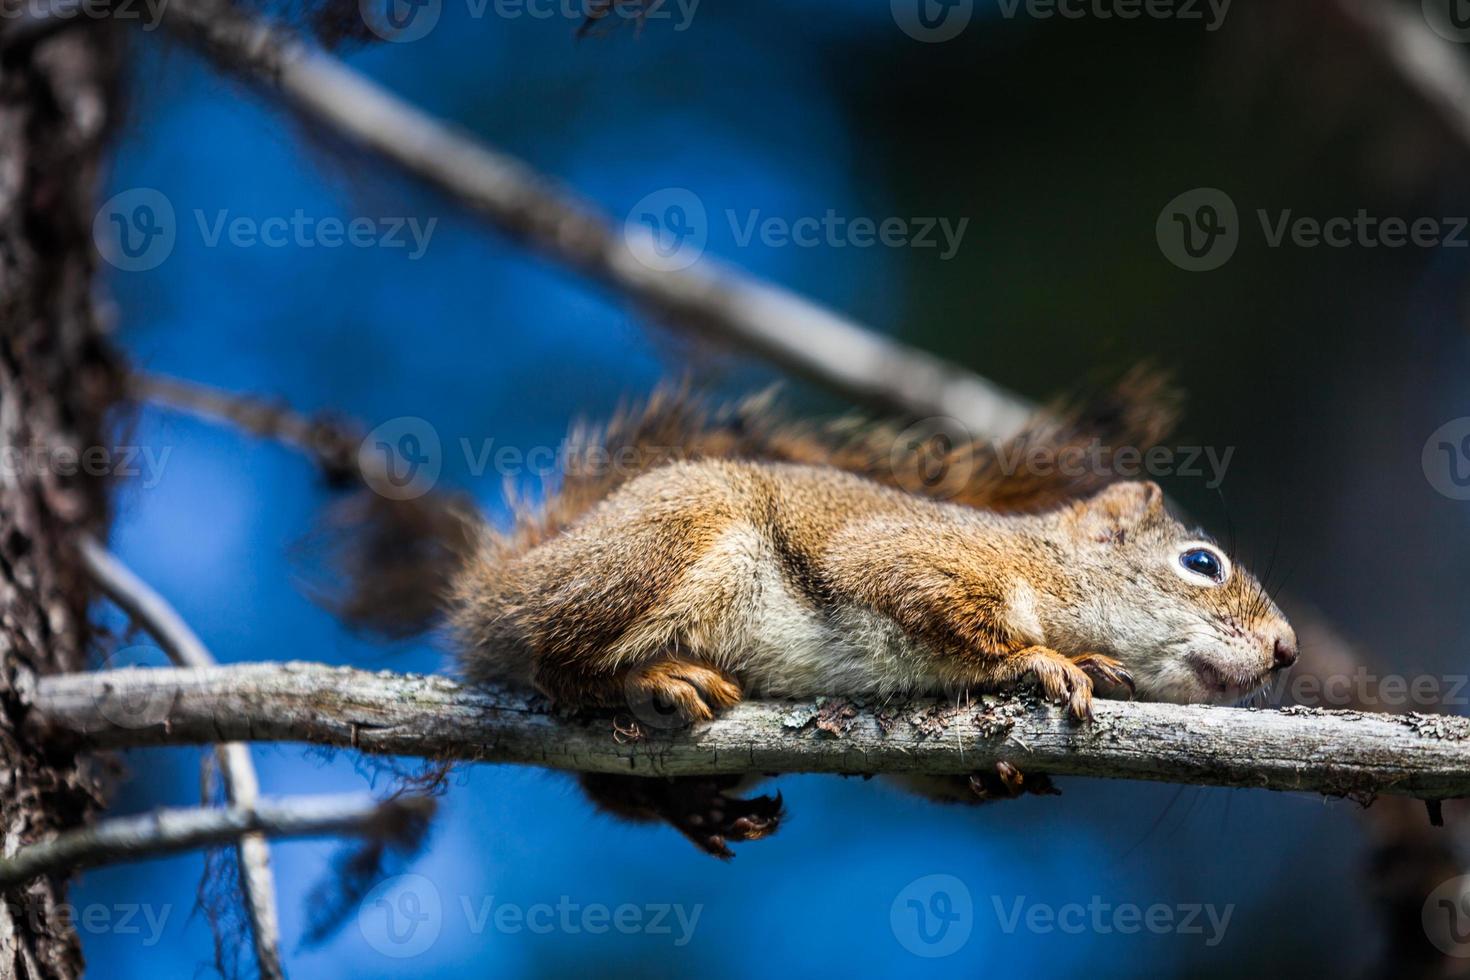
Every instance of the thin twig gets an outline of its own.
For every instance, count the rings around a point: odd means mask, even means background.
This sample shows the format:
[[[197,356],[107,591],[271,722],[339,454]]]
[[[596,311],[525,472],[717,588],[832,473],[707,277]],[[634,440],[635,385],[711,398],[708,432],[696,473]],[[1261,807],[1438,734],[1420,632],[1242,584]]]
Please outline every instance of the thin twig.
[[[258,19],[239,6],[211,0],[173,0],[163,22],[171,30],[253,84],[272,91],[299,115],[444,193],[515,240],[624,294],[662,319],[766,358],[784,369],[823,384],[857,401],[908,414],[954,418],[974,432],[1004,436],[1022,429],[1031,412],[1018,395],[932,355],[883,336],[785,289],[760,281],[705,255],[688,268],[670,271],[640,258],[637,249],[604,213],[515,158],[495,151],[395,96],[325,52],[308,45],[287,30]]]
[[[405,491],[381,453],[360,451],[366,432],[363,427],[334,413],[304,414],[278,402],[256,396],[231,392],[188,380],[138,373],[129,378],[130,390],[135,398],[205,419],[228,422],[251,434],[290,446],[307,455],[328,481],[341,485],[364,486],[397,500]],[[460,510],[459,502],[443,496],[427,497],[429,487],[423,486],[421,494],[409,497],[442,504],[444,515],[459,520],[472,520]]]
[[[1096,720],[1078,726],[1059,707],[1035,705],[1024,696],[984,696],[965,706],[927,699],[870,706],[827,703],[823,718],[841,717],[839,735],[818,724],[819,706],[809,702],[744,701],[713,722],[677,730],[651,710],[621,717],[556,713],[537,695],[515,690],[467,688],[443,677],[371,672],[307,663],[252,663],[195,670],[139,669],[40,678],[33,693],[34,715],[51,739],[76,738],[79,747],[111,749],[238,740],[309,742],[383,754],[514,763],[574,770],[650,776],[790,772],[937,774],[972,772],[1002,760],[1036,772],[1315,792],[1365,799],[1381,793],[1435,799],[1470,796],[1470,718],[1292,708],[1276,711],[1148,703],[1095,701]]]
[[[306,454],[329,477],[344,479],[359,476],[370,481],[377,473],[360,474],[361,465],[374,463],[377,457],[367,454],[359,455],[359,447],[366,432],[359,426],[332,413],[306,415],[280,403],[260,397],[223,390],[194,381],[144,373],[134,373],[129,379],[130,393],[136,398],[204,418],[227,421],[251,434],[286,444]]]
[[[0,860],[0,889],[9,889],[43,875],[66,873],[76,869],[142,859],[234,842],[253,836],[296,837],[347,834],[378,836],[434,804],[422,797],[404,797],[382,802],[358,796],[334,795],[319,797],[301,797],[280,801],[257,801],[254,805],[215,808],[161,809],[145,815],[108,819],[20,849],[12,857]]]
[[[84,566],[105,595],[152,635],[173,662],[180,667],[210,667],[217,662],[200,639],[171,605],[91,535],[83,535],[78,542]],[[244,834],[235,841],[260,975],[264,979],[283,977],[277,895],[267,839],[259,834]],[[258,804],[259,780],[247,743],[231,742],[218,745],[215,751],[229,803],[247,810]]]

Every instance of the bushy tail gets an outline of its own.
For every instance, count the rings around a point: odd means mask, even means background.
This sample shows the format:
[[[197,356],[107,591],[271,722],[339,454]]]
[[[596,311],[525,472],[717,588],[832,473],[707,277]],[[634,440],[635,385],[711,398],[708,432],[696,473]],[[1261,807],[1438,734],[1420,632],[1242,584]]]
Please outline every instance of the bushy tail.
[[[308,594],[351,627],[387,639],[404,639],[423,634],[438,625],[445,609],[456,572],[478,549],[485,521],[473,502],[450,493],[432,492],[408,500],[390,499],[364,487],[333,503],[322,516],[315,531],[298,550],[298,556],[310,555],[313,570],[304,584]]]
[[[413,635],[433,626],[455,605],[498,592],[500,572],[509,560],[554,536],[626,482],[651,469],[678,460],[733,458],[834,466],[890,486],[968,506],[1001,512],[1044,511],[1094,492],[1115,479],[1111,456],[1123,447],[1145,453],[1169,434],[1177,416],[1177,399],[1161,375],[1138,368],[1109,388],[1040,410],[1022,433],[1001,444],[964,431],[954,420],[930,419],[907,425],[847,416],[822,424],[783,418],[773,388],[728,404],[714,405],[692,391],[688,383],[663,385],[642,402],[622,407],[605,425],[575,424],[566,439],[560,472],[531,500],[506,489],[513,518],[506,527],[492,527],[475,515],[471,504],[434,492],[407,502],[362,495],[335,507],[326,522],[340,589],[326,596],[329,606],[351,624],[392,638]]]
[[[646,470],[673,460],[735,458],[833,466],[897,488],[982,509],[1004,512],[1041,511],[1095,492],[1115,479],[1112,456],[1123,447],[1144,452],[1166,438],[1176,424],[1179,399],[1161,374],[1138,367],[1112,386],[1039,410],[1023,432],[999,444],[951,419],[928,419],[909,424],[848,415],[822,424],[787,420],[777,408],[774,388],[722,406],[712,406],[683,384],[662,386],[643,403],[620,409],[605,426],[577,425],[569,435],[564,472],[539,503],[517,508],[517,521],[505,540],[512,550],[521,551],[558,532],[619,486]]]

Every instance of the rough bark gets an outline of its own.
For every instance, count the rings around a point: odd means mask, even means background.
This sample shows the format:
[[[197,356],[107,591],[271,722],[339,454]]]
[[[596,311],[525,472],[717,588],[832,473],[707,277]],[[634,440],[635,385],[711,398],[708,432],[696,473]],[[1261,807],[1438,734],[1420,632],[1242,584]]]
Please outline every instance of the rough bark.
[[[111,119],[117,70],[117,36],[111,25],[81,19],[64,30],[23,41],[0,35],[0,760],[0,855],[9,856],[25,844],[82,823],[94,803],[95,789],[73,755],[26,735],[23,690],[35,676],[85,667],[88,591],[71,542],[79,529],[103,532],[106,518],[103,480],[86,474],[67,453],[102,446],[102,416],[117,391],[115,367],[102,339],[92,297],[94,265],[91,229],[100,153]],[[78,939],[64,911],[65,878],[51,878],[5,895],[0,905],[0,977],[75,977],[83,965]],[[4,32],[23,22],[0,23]]]
[[[550,711],[541,697],[517,691],[469,689],[446,678],[363,671],[308,663],[255,663],[202,669],[136,669],[41,679],[34,694],[36,721],[48,727],[51,738],[101,748],[242,741],[303,741],[378,753],[530,764],[571,770],[656,776],[766,772],[945,774],[976,771],[1003,760],[1039,772],[1316,792],[1365,800],[1379,793],[1435,800],[1470,795],[1470,718],[1290,708],[1278,711],[1099,701],[1094,722],[1078,725],[1061,708],[1035,705],[1024,696],[984,697],[966,706],[926,700],[870,705],[835,699],[822,702],[744,702],[713,722],[678,731],[648,713],[572,716]]]

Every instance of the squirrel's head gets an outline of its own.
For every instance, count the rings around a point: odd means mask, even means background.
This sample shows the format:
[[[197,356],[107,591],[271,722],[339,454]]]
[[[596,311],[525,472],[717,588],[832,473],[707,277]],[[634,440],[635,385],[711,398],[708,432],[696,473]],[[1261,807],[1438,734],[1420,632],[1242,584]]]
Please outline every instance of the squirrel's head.
[[[1118,657],[1133,675],[1139,698],[1156,701],[1234,703],[1255,694],[1274,674],[1297,660],[1297,640],[1292,627],[1255,577],[1233,562],[1211,538],[1178,522],[1166,511],[1162,490],[1153,482],[1118,482],[1058,513],[1079,599],[1054,612],[1053,627],[1063,633],[1069,645]]]

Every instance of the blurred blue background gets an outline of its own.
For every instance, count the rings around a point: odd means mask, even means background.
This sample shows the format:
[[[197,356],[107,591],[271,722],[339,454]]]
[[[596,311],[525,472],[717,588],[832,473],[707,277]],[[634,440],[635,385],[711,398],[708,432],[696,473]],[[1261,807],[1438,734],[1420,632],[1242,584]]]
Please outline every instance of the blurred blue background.
[[[1166,200],[1194,186],[1221,186],[1241,205],[1318,212],[1465,213],[1451,151],[1385,87],[1301,55],[1273,12],[1240,9],[1215,33],[1187,23],[1013,20],[984,12],[952,43],[918,43],[877,0],[700,5],[684,31],[679,18],[576,41],[574,19],[471,15],[464,3],[446,0],[438,27],[417,42],[348,50],[349,61],[397,92],[566,182],[619,220],[645,195],[676,186],[694,191],[709,212],[709,252],[1040,398],[1147,357],[1175,371],[1192,396],[1182,442],[1238,448],[1222,494],[1185,480],[1169,488],[1220,532],[1227,513],[1246,556],[1274,554],[1296,569],[1291,586],[1412,672],[1463,662],[1466,511],[1425,484],[1418,455],[1429,431],[1464,412],[1463,251],[1270,250],[1256,233],[1224,269],[1192,275],[1166,262],[1154,241],[1154,220]],[[427,879],[441,906],[438,938],[411,959],[387,957],[354,920],[320,947],[301,947],[308,891],[326,873],[334,842],[283,843],[274,848],[290,968],[297,976],[739,976],[776,969],[848,973],[1203,975],[1264,968],[1338,971],[1373,956],[1375,919],[1360,889],[1365,844],[1354,804],[1304,796],[1064,780],[1065,795],[977,809],[936,807],[860,779],[781,778],[791,816],[778,835],[718,864],[666,829],[623,826],[594,814],[563,775],[483,765],[461,770],[415,873]],[[405,415],[429,419],[445,444],[443,479],[501,510],[497,478],[475,475],[458,442],[554,446],[574,415],[599,416],[689,362],[732,392],[772,377],[760,364],[682,346],[614,297],[510,245],[439,198],[321,140],[156,34],[133,37],[129,111],[103,196],[154,187],[173,205],[178,237],[166,261],[147,271],[108,270],[119,341],[138,367],[379,422]],[[223,661],[299,658],[424,672],[444,668],[445,653],[429,644],[376,645],[352,636],[300,594],[290,553],[329,498],[305,459],[230,430],[145,408],[128,435],[163,463],[119,487],[114,544],[124,559],[175,603]],[[89,872],[72,894],[77,907],[111,910],[80,929],[94,976],[151,978],[208,972],[213,947],[204,917],[191,912],[203,858],[197,855]],[[819,216],[969,218],[960,251],[741,245],[724,215]],[[200,222],[290,216],[437,219],[425,249],[211,244]],[[1222,941],[1202,935],[1006,929],[1015,902],[1231,907]],[[485,904],[678,905],[699,916],[687,943],[672,916],[672,934],[501,931],[477,918]],[[911,884],[935,873],[957,877],[972,907],[968,939],[947,959],[916,957],[889,915]],[[272,794],[360,790],[368,779],[350,757],[259,745],[262,786]],[[198,799],[198,751],[132,752],[115,812]],[[115,928],[121,904],[166,914],[158,934]],[[797,386],[791,401],[816,412],[843,407],[829,396]]]

